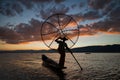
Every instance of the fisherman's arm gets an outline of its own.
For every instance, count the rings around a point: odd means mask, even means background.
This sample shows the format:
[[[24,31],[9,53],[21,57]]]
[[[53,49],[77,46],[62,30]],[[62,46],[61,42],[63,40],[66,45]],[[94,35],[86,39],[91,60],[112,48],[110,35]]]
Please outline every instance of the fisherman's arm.
[[[61,37],[58,37],[55,41],[58,43],[59,43],[61,42],[57,39],[61,39]]]
[[[59,39],[58,37],[55,41],[58,43],[59,43],[58,39]]]
[[[69,49],[66,43],[66,48],[71,54],[72,52],[70,49],[70,47]]]

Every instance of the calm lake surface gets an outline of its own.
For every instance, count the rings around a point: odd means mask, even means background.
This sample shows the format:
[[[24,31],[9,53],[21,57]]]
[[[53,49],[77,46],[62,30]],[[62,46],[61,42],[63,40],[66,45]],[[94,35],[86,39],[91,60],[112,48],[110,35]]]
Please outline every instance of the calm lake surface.
[[[66,59],[65,66],[68,68],[64,70],[63,69],[64,74],[58,73],[55,72],[42,65],[41,55],[43,54],[39,53],[3,53],[5,54],[0,54],[0,80],[120,80],[120,53],[93,53],[89,54],[79,53],[74,53],[74,55],[77,59],[81,66],[82,66],[83,70],[81,71],[78,65],[74,59],[71,55],[72,54],[67,53],[66,55]],[[58,62],[59,58],[59,54],[57,53],[46,53],[45,55],[49,57],[57,62]]]

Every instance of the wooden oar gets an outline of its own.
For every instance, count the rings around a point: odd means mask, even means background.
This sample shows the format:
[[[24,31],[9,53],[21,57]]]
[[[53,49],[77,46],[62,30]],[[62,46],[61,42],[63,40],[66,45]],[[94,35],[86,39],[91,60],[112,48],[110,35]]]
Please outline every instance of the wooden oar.
[[[82,71],[83,69],[77,60],[73,54],[72,52],[71,54],[79,66]]]

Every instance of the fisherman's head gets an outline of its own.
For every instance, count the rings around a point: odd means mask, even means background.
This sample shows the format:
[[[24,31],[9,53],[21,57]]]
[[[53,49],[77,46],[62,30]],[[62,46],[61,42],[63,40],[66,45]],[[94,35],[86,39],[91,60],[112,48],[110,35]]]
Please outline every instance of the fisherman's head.
[[[69,39],[65,38],[67,37],[64,37],[60,39],[64,40],[62,41],[64,42]]]
[[[64,42],[67,40],[69,40],[65,37],[58,37],[58,40]]]

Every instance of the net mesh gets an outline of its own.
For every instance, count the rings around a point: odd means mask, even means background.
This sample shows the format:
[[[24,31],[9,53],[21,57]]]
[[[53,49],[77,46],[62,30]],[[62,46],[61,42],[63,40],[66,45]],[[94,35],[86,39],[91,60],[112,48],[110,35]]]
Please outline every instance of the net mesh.
[[[59,37],[66,37],[68,40],[65,42],[67,43],[69,48],[73,47],[77,41],[79,36],[79,32],[78,25],[74,19],[70,16],[62,14],[55,14],[47,18],[45,22],[42,24],[41,33],[41,37],[46,46],[52,49],[57,49],[57,45],[58,46],[56,42],[54,41]]]

